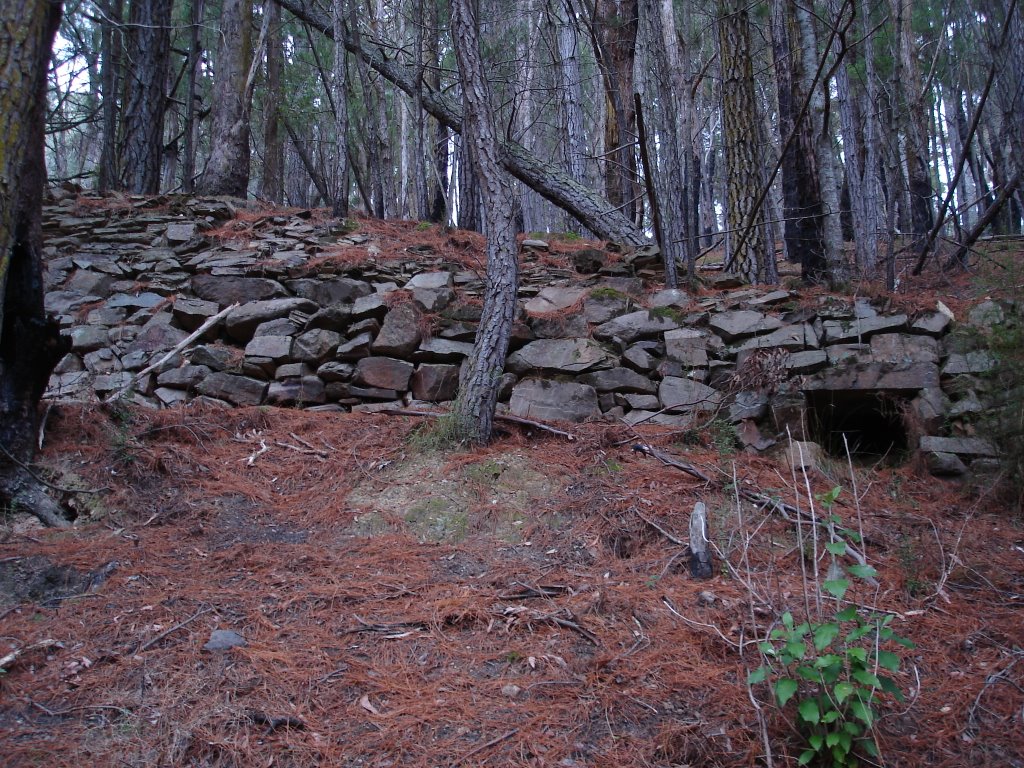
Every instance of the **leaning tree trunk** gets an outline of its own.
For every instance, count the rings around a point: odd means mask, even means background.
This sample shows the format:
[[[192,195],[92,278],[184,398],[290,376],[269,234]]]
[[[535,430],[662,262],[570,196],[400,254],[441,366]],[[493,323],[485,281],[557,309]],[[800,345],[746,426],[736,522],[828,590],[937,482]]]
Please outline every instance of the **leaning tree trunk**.
[[[121,186],[130,193],[155,194],[159,189],[163,141],[163,119],[166,103],[166,85],[170,59],[170,28],[173,0],[131,0],[127,41],[126,85],[123,113],[123,138],[121,148]]]
[[[518,265],[510,185],[499,163],[499,145],[495,127],[488,83],[481,58],[477,25],[472,0],[452,0],[452,37],[458,63],[466,113],[463,130],[480,185],[484,211],[487,246],[486,286],[481,319],[472,354],[460,384],[460,392],[454,408],[457,428],[465,439],[483,443],[491,439],[498,388],[508,348],[515,313],[518,284]]]
[[[38,423],[38,404],[55,364],[70,346],[55,323],[46,319],[43,298],[41,227],[41,202],[45,178],[44,145],[44,118],[48,64],[52,43],[60,20],[61,4],[52,0],[28,0],[6,4],[0,14],[0,95],[0,449],[0,503],[26,509],[50,526],[68,525],[58,506],[45,492],[42,484],[27,467],[34,453]]]
[[[251,26],[252,0],[224,0],[221,12],[213,94],[211,152],[206,169],[197,187],[201,194],[246,197],[250,173],[250,113],[247,89],[247,76],[252,56],[252,41]]]
[[[511,174],[548,200],[574,216],[598,237],[629,246],[641,246],[648,244],[648,238],[641,228],[624,216],[618,209],[592,190],[575,182],[560,168],[508,138],[502,137],[499,141],[499,163]],[[416,95],[415,67],[405,66],[398,57],[387,55],[383,47],[366,44],[349,28],[346,32],[345,46],[362,63],[366,64],[407,94]],[[427,90],[423,94],[423,107],[444,125],[457,132],[463,130],[463,114],[456,100],[442,91]],[[333,38],[333,27],[328,17],[298,0],[274,0],[283,7],[325,34]]]

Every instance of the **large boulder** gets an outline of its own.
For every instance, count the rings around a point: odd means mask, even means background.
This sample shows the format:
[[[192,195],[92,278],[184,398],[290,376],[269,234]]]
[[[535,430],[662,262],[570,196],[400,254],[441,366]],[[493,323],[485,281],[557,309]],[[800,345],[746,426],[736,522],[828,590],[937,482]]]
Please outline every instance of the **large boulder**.
[[[422,314],[417,305],[411,302],[405,302],[392,307],[388,312],[379,333],[371,345],[371,352],[376,355],[398,357],[404,358],[411,354],[419,345],[422,338],[420,327]]]
[[[374,388],[398,391],[407,390],[414,368],[412,364],[405,361],[386,357],[367,357],[359,360],[355,370],[354,382],[358,385]]]

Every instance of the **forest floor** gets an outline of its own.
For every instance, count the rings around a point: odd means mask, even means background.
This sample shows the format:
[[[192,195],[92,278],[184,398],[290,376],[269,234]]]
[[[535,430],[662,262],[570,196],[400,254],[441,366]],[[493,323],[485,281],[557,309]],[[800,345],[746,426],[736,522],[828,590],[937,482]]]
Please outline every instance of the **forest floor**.
[[[827,459],[805,475],[791,473],[779,459],[735,453],[727,434],[601,423],[573,426],[573,440],[520,426],[508,427],[488,448],[444,451],[431,440],[429,420],[398,416],[320,413],[264,408],[151,411],[63,404],[48,411],[40,467],[53,482],[98,491],[65,497],[79,509],[80,523],[66,531],[43,530],[19,517],[5,520],[0,547],[0,657],[0,668],[0,764],[14,766],[793,766],[805,744],[795,726],[795,705],[774,706],[767,682],[747,686],[747,675],[763,663],[756,645],[787,610],[804,617],[814,561],[808,524],[798,527],[769,505],[736,500],[749,491],[824,515],[830,490],[842,488],[830,511],[863,535],[863,553],[877,571],[877,586],[857,580],[846,597],[863,615],[880,614],[916,647],[888,646],[902,661],[893,677],[906,699],[881,698],[873,733],[885,766],[1024,766],[1024,519],[994,489],[936,480],[911,463],[852,466],[844,459]],[[717,560],[710,581],[690,577],[685,549],[690,511],[697,500],[706,503]],[[708,482],[636,450],[644,442],[708,476]],[[226,650],[204,649],[215,629],[236,631],[245,644]]]

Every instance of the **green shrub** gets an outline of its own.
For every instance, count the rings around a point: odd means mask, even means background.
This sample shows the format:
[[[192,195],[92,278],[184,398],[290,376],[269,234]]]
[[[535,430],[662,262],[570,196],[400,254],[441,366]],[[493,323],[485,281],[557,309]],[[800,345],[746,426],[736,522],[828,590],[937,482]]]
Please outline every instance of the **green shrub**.
[[[896,634],[890,625],[894,616],[865,609],[845,599],[852,582],[849,577],[873,580],[877,573],[871,565],[852,565],[843,570],[835,559],[848,554],[848,541],[859,541],[858,533],[843,527],[837,515],[829,514],[823,521],[831,534],[825,548],[832,558],[831,577],[820,583],[821,598],[835,600],[835,608],[798,624],[789,610],[780,617],[782,626],[772,629],[767,639],[758,645],[765,663],[748,675],[748,685],[770,682],[774,703],[781,709],[793,704],[797,727],[805,743],[797,763],[843,767],[856,765],[858,753],[877,758],[877,748],[870,732],[876,717],[876,707],[883,696],[904,700],[898,684],[885,673],[897,674],[902,660],[893,647],[913,648],[913,642]],[[829,511],[841,489],[836,488],[817,499]]]

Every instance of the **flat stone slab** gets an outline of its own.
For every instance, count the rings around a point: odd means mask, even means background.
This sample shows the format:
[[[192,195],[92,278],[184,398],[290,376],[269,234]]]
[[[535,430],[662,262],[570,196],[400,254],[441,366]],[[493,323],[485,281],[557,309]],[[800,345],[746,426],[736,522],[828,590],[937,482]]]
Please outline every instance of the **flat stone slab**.
[[[203,650],[212,651],[228,650],[232,648],[246,646],[247,642],[241,635],[234,631],[230,630],[213,630],[207,643],[203,645]]]
[[[999,455],[994,445],[986,440],[979,438],[954,437],[924,436],[920,438],[919,449],[923,452],[953,454],[959,456],[992,458]]]
[[[906,329],[908,318],[904,313],[898,315],[866,317],[849,320],[833,320],[825,321],[823,325],[825,342],[829,344],[848,342],[862,342],[879,333],[899,332]]]
[[[593,387],[581,383],[552,381],[544,379],[528,378],[515,385],[510,400],[510,413],[518,417],[544,421],[559,421],[580,422],[600,415],[597,394]]]
[[[726,342],[736,341],[751,336],[759,335],[773,331],[779,328],[783,325],[782,321],[778,318],[751,310],[737,310],[730,312],[725,312],[713,315],[709,323],[710,328]]]
[[[838,391],[861,390],[875,390],[897,392],[910,392],[939,386],[939,372],[936,364],[926,363],[894,364],[873,363],[856,363],[839,368],[828,369],[804,381],[803,390],[827,390]]]
[[[828,356],[824,350],[806,350],[792,353],[787,357],[785,365],[787,370],[791,375],[812,374],[824,368],[828,365]]]
[[[579,374],[613,367],[616,361],[614,356],[601,345],[589,339],[579,338],[575,339],[541,339],[531,342],[508,357],[506,364],[506,369],[519,375],[533,371],[549,371]]]
[[[722,393],[702,383],[686,378],[669,376],[663,379],[659,387],[658,395],[663,407],[669,411],[682,412],[709,410],[713,410],[719,406],[723,399]]]
[[[806,349],[817,349],[820,344],[819,337],[814,325],[809,323],[804,323],[783,326],[769,333],[750,338],[730,350],[737,353],[753,349],[764,349],[779,348],[791,351],[798,351]]]
[[[539,293],[524,304],[524,308],[527,313],[533,315],[540,315],[564,311],[579,303],[586,293],[584,289],[576,288],[544,287]]]
[[[228,336],[239,342],[248,342],[251,338],[260,324],[267,321],[287,317],[292,311],[299,311],[307,313],[314,313],[319,308],[317,304],[307,299],[295,298],[282,298],[248,303],[236,308],[227,314],[225,321],[225,329]]]
[[[942,375],[980,374],[990,371],[996,367],[996,357],[989,352],[984,350],[980,350],[964,353],[955,353],[951,354],[942,369]]]
[[[197,390],[200,394],[229,402],[235,405],[257,405],[261,403],[267,386],[267,382],[244,376],[222,372],[216,372],[207,377],[197,386]]]
[[[371,285],[365,281],[342,277],[320,280],[305,278],[285,282],[286,286],[298,297],[308,299],[320,305],[325,307],[341,303],[349,303],[360,297],[367,296],[373,293]]]
[[[269,299],[287,294],[284,288],[278,281],[265,278],[234,276],[196,275],[191,282],[192,289],[198,298],[219,303],[219,307],[225,307],[233,303],[243,303]]]
[[[597,340],[609,340],[617,338],[628,344],[643,338],[654,338],[666,332],[680,327],[682,323],[667,313],[663,315],[649,311],[639,311],[617,317],[596,327],[592,333]]]
[[[653,394],[657,389],[656,385],[650,378],[627,368],[617,367],[606,370],[589,373],[578,377],[577,381],[592,386],[597,392],[618,392],[644,394]]]
[[[940,355],[939,343],[933,337],[921,335],[917,336],[897,333],[886,333],[873,336],[870,341],[871,357],[877,362],[904,363],[919,362],[938,363]]]

